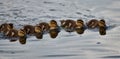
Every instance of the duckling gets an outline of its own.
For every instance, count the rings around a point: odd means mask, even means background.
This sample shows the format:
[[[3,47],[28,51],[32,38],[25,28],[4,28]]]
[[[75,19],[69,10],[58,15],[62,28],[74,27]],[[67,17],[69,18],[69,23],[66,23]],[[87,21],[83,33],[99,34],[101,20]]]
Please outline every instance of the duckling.
[[[98,22],[99,30],[100,35],[106,35],[106,23],[104,19],[102,19]]]
[[[0,32],[4,33],[4,34],[9,30],[13,29],[13,24],[11,23],[4,23],[0,25]]]
[[[77,23],[73,20],[67,19],[69,20],[61,20],[61,26],[64,30],[65,29],[66,32],[73,32],[75,28],[76,24]]]
[[[39,27],[40,26],[43,33],[46,32],[48,32],[50,28],[49,24],[45,22],[41,22],[43,23],[39,23]]]
[[[57,21],[53,20],[51,20],[49,24],[50,28],[49,34],[51,38],[56,38],[57,37],[59,32],[60,32],[59,25],[58,27]]]
[[[5,33],[6,36],[11,37],[26,37],[26,32],[22,29],[19,30],[15,29],[10,29],[12,30],[8,30],[7,33]]]
[[[22,29],[18,30],[18,32],[19,42],[22,44],[26,44],[26,38],[27,40],[26,31],[23,29]]]
[[[18,35],[18,31],[15,29],[10,29],[12,30],[8,30],[5,34],[6,36],[11,37],[17,37]]]
[[[33,35],[35,35],[37,39],[42,39],[43,38],[43,34],[42,31],[41,26],[37,25],[34,27],[35,34]]]
[[[79,18],[76,22],[76,24],[75,31],[79,34],[83,34],[85,29],[84,21],[80,19]]]
[[[18,32],[18,36],[21,37],[26,37],[26,31],[23,29],[19,29]]]
[[[49,27],[50,28],[48,23],[44,22],[43,22],[41,23],[40,23],[35,26],[34,25],[35,34],[33,34],[37,37],[35,38],[42,39],[43,38],[43,34],[47,33],[49,31]]]
[[[58,28],[58,26],[57,21],[53,20],[51,20],[49,24],[50,28],[50,29],[54,29]]]
[[[22,28],[25,30],[26,34],[31,35],[35,34],[34,33],[34,26],[30,25],[26,25]]]
[[[88,28],[91,29],[97,28],[98,26],[98,20],[94,19],[91,20],[86,23]]]
[[[22,29],[18,30],[14,29],[10,29],[12,30],[8,30],[7,33],[4,34],[10,38],[11,38],[10,42],[11,41],[15,40],[16,41],[18,37],[19,41],[20,39],[25,40],[26,40],[27,36],[26,38],[26,32]],[[13,38],[14,38],[14,39],[13,40]]]

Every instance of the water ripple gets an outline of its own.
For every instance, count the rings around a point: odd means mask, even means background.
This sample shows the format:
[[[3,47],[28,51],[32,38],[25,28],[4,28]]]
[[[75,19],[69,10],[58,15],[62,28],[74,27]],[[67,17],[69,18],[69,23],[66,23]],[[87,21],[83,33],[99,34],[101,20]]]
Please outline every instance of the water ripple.
[[[103,56],[105,57],[101,57],[104,58],[120,58],[120,56]]]
[[[57,55],[44,55],[40,57],[66,57],[75,56],[79,56],[75,54],[57,54],[59,55],[55,54]]]

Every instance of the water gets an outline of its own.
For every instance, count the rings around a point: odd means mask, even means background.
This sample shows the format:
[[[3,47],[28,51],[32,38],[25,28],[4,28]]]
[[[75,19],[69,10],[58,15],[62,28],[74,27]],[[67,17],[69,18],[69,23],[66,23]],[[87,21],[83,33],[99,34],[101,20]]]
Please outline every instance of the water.
[[[34,25],[38,23],[43,21],[47,22],[52,19],[54,19],[58,21],[62,19],[73,19],[75,20],[81,18],[86,22],[92,18],[100,19],[104,18],[106,21],[108,26],[110,26],[108,30],[107,31],[107,35],[102,36],[100,35],[99,35],[98,31],[90,30],[85,30],[84,34],[80,35],[74,32],[72,33],[68,33],[63,30],[61,31],[57,37],[57,38],[54,39],[50,38],[49,34],[44,35],[43,39],[39,40],[34,37],[35,36],[29,36],[31,37],[27,38],[27,43],[24,45],[20,44],[19,41],[13,42],[11,42],[7,39],[5,39],[1,38],[0,43],[0,59],[41,59],[74,59],[99,59],[119,59],[120,57],[120,48],[119,43],[120,30],[119,32],[120,26],[120,10],[120,1],[118,0],[48,0],[50,1],[46,0],[0,0],[0,24],[6,22],[10,22],[14,23],[16,28],[20,28],[25,24],[30,24]]]

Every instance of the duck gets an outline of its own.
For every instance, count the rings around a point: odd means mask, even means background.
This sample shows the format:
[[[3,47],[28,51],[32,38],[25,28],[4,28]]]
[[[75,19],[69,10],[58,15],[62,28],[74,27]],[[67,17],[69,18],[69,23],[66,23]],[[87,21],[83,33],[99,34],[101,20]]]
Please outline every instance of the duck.
[[[65,20],[61,20],[60,23],[61,21],[61,27],[67,32],[73,32],[75,28],[76,24],[77,23],[73,20],[69,19]]]
[[[101,19],[98,23],[99,30],[99,34],[102,35],[106,35],[106,23],[104,19]]]
[[[20,44],[26,44],[26,42],[27,36],[25,35],[27,35],[25,30],[24,29],[20,29],[19,31],[18,29],[18,35]]]
[[[38,25],[41,29],[43,33],[44,35],[44,33],[49,31],[50,27],[48,23],[46,22],[42,22],[38,24]]]
[[[86,24],[89,29],[94,29],[98,27],[98,20],[94,19],[91,20],[86,23]]]
[[[34,26],[32,25],[25,25],[24,24],[23,29],[26,33],[26,34],[30,35],[34,35]]]
[[[34,34],[37,39],[42,39],[43,38],[43,34],[41,26],[37,25],[35,26],[34,27]]]
[[[6,36],[11,37],[25,37],[26,36],[26,32],[22,29],[19,30],[15,29],[10,29],[12,30],[8,30],[7,33],[5,33]]]
[[[17,37],[20,41],[20,39],[25,40],[27,39],[25,30],[23,29],[18,29],[20,30],[14,29],[10,29],[12,30],[9,30],[4,34],[11,39],[9,40],[12,41],[12,39],[14,41],[18,40],[16,39]],[[21,43],[24,44],[26,43]],[[14,38],[15,39],[13,39],[13,38]]]
[[[50,28],[51,29],[55,29],[59,27],[57,23],[57,21],[53,20],[51,20],[49,24]]]
[[[48,32],[49,32],[49,28],[50,28],[48,23],[46,22],[42,22],[38,24],[37,24],[34,29],[35,30],[35,34],[36,38],[41,39],[42,39],[44,34]]]
[[[13,23],[4,23],[0,25],[0,32],[4,34],[8,32],[8,30],[10,30],[14,28]]]
[[[84,21],[82,19],[78,19],[76,22],[76,25],[75,30],[77,33],[78,34],[83,34],[85,29]]]
[[[49,34],[51,38],[56,38],[57,37],[59,32],[60,32],[60,29],[57,23],[57,21],[53,20],[52,19],[49,23],[50,28],[49,33]]]
[[[38,39],[42,39],[43,38],[42,27],[38,24],[34,25],[36,26],[31,25],[27,25],[23,26],[23,30],[25,31],[27,35],[34,36]]]

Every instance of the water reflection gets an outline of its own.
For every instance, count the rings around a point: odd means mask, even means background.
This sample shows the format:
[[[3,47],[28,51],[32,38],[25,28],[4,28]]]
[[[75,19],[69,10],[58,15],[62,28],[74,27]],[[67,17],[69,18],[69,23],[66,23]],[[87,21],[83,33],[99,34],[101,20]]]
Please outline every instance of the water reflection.
[[[84,28],[77,28],[74,30],[78,33],[76,34],[83,34],[85,30]]]
[[[79,56],[76,54],[57,54],[59,55],[55,54],[57,55],[49,55],[39,56],[42,57],[68,57],[75,56]]]
[[[116,55],[117,56],[105,56],[101,58],[120,58],[120,56]]]
[[[20,37],[19,40],[20,43],[22,44],[26,44],[26,37]]]
[[[56,38],[57,37],[59,32],[58,29],[53,29],[49,31],[49,34],[51,38]]]
[[[25,51],[17,51],[13,50],[15,51],[11,50],[0,50],[0,53],[7,54],[12,54],[19,53],[23,53]]]
[[[38,39],[42,39],[43,37],[43,33],[35,33],[36,38]]]
[[[16,42],[18,40],[16,39],[9,39],[10,42]]]

